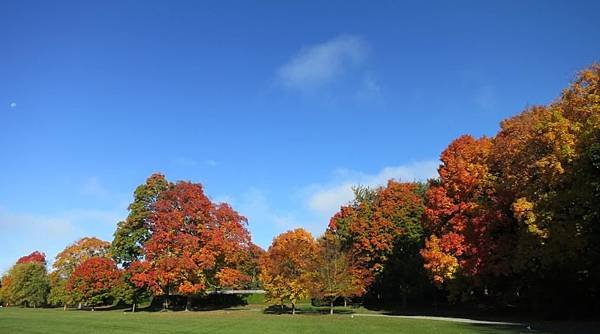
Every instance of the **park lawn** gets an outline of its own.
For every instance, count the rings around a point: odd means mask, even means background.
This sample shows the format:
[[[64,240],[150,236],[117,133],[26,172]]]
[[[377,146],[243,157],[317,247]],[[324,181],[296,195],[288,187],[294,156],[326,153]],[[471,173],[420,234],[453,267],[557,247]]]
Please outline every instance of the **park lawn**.
[[[333,316],[314,314],[282,315],[264,314],[261,309],[246,308],[212,311],[188,312],[140,312],[132,313],[120,311],[86,311],[54,309],[27,309],[10,307],[12,308],[0,308],[0,333],[71,333],[75,334],[92,333],[233,333],[259,333],[263,334],[276,333],[390,333],[400,334],[457,333],[467,334],[472,333],[505,334],[526,333],[578,333],[573,326],[565,326],[562,330],[532,331],[520,326],[477,325],[434,320],[421,320],[386,317],[375,317],[340,315]]]

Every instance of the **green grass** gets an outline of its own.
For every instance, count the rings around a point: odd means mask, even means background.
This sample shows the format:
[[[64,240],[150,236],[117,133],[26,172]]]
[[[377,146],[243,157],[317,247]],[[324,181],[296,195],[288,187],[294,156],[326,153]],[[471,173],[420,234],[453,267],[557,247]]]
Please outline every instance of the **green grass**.
[[[316,314],[282,315],[264,314],[261,308],[255,308],[251,305],[243,308],[215,311],[193,312],[149,312],[125,313],[121,311],[85,311],[53,309],[0,308],[0,333],[72,333],[76,334],[89,333],[220,333],[258,333],[262,334],[277,333],[386,333],[402,334],[437,333],[443,334],[458,333],[466,334],[473,333],[504,334],[527,333],[589,333],[598,332],[597,327],[580,332],[575,326],[565,325],[542,331],[530,331],[523,327],[467,324],[430,320],[420,320],[384,317],[373,317],[342,315],[329,316]]]

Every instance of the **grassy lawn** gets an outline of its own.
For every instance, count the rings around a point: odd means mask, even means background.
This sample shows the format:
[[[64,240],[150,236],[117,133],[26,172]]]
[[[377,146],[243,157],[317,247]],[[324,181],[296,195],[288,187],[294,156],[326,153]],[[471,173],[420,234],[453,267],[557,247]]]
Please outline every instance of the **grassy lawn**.
[[[558,324],[545,330],[532,330],[518,326],[479,325],[430,320],[420,320],[385,317],[365,317],[367,316],[300,314],[295,316],[264,314],[260,309],[249,307],[237,309],[197,312],[138,312],[134,314],[121,311],[83,311],[55,309],[0,308],[0,333],[128,333],[251,333],[379,333],[405,333],[409,334],[428,333],[490,333],[598,333],[597,329],[566,324]]]

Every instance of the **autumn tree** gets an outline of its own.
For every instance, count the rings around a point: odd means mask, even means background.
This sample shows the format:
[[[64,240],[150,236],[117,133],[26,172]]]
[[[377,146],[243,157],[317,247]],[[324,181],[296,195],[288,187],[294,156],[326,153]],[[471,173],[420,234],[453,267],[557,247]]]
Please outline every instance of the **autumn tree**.
[[[303,229],[299,228],[294,230],[283,233],[276,237],[267,251],[261,262],[261,278],[266,294],[267,300],[278,303],[283,307],[286,301],[290,302],[292,306],[292,314],[296,313],[296,305],[300,299],[308,297],[310,293],[312,278],[317,252],[317,245],[311,234]]]
[[[94,237],[85,237],[68,246],[56,256],[55,260],[52,266],[53,270],[50,275],[50,281],[51,289],[49,299],[52,305],[63,305],[66,310],[67,305],[75,302],[67,289],[67,281],[77,266],[86,260],[92,257],[109,257],[110,243],[101,240]]]
[[[318,254],[315,260],[311,295],[314,297],[329,302],[330,308],[330,314],[333,314],[333,307],[336,300],[341,297],[345,299],[356,294],[358,289],[359,284],[354,274],[354,269],[352,259],[348,253],[343,250],[340,240],[332,234],[326,234],[317,240],[318,246]]]
[[[92,312],[95,305],[104,304],[112,297],[112,292],[115,286],[119,286],[121,274],[113,260],[107,257],[90,257],[79,264],[70,276],[66,285],[66,289],[73,297],[77,301],[92,306]]]
[[[520,290],[532,296],[536,304],[547,303],[538,299],[546,298],[544,291],[552,289],[563,296],[556,296],[554,300],[568,300],[575,296],[589,296],[589,291],[595,289],[591,273],[597,272],[598,264],[598,242],[598,187],[595,181],[598,177],[597,156],[598,130],[600,126],[599,65],[594,65],[580,73],[574,83],[561,94],[560,98],[548,105],[530,108],[518,115],[502,122],[500,132],[496,135],[492,157],[492,170],[499,181],[497,190],[505,195],[509,211],[516,222],[515,227],[518,236],[513,267],[522,280]],[[574,288],[567,293],[558,287],[565,284]]]
[[[261,288],[260,273],[260,259],[264,256],[265,252],[262,248],[257,245],[251,242],[244,251],[242,260],[239,267],[241,272],[249,278],[247,284],[247,288],[254,289]]]
[[[3,301],[10,304],[17,305],[22,305],[28,307],[37,307],[45,304],[49,290],[48,278],[45,265],[39,261],[26,261],[14,265],[9,271],[7,275],[3,278],[1,292]]]
[[[43,263],[41,264],[46,265],[46,260],[45,255],[43,252],[35,251],[30,254],[22,257],[17,260],[17,264],[23,263],[36,262]]]
[[[188,296],[186,311],[191,308],[191,296],[212,289],[227,287],[236,287],[249,279],[239,268],[244,256],[244,251],[250,244],[250,236],[246,228],[247,220],[225,203],[213,204],[204,193],[201,185],[188,182],[178,182],[167,190],[161,193],[155,205],[155,211],[149,218],[150,237],[144,244],[144,260],[132,263],[139,269],[132,277],[132,281],[138,286],[147,286],[156,294],[166,295],[177,294]],[[168,298],[165,298],[165,307],[168,307]]]
[[[139,287],[130,279],[139,267],[129,270],[132,263],[143,259],[143,249],[144,243],[151,237],[150,222],[150,217],[155,211],[155,205],[161,193],[169,188],[171,185],[162,174],[155,173],[148,177],[145,183],[137,187],[134,192],[134,200],[128,207],[129,213],[126,219],[118,223],[111,246],[111,255],[117,264],[121,265],[125,270],[119,283],[115,288],[115,296],[122,301],[132,305],[132,311],[135,312],[136,305],[147,293],[146,287]]]
[[[0,305],[7,305],[11,303],[9,303],[8,288],[10,284],[10,278],[7,272],[0,277]]]
[[[478,139],[465,135],[455,140],[442,152],[441,159],[442,163],[438,170],[440,178],[432,183],[426,194],[425,224],[430,234],[421,253],[425,261],[425,266],[438,286],[449,282],[453,297],[465,297],[473,294],[473,288],[492,289],[491,281],[502,282],[511,272],[512,252],[515,244],[511,221],[503,208],[503,199],[498,194],[495,186],[497,181],[490,171],[490,156],[494,142],[486,136]],[[465,280],[469,281],[465,286],[460,285]]]
[[[355,200],[348,205],[344,206],[331,220],[326,233],[334,235],[341,240],[342,246],[352,257],[355,265],[354,275],[361,284],[357,287],[357,291],[369,291],[380,302],[383,294],[390,298],[398,296],[406,302],[406,298],[420,286],[423,280],[422,261],[418,253],[423,241],[423,231],[421,222],[424,206],[422,197],[424,186],[417,183],[406,183],[390,180],[386,186],[374,189],[362,188],[355,189]]]
[[[356,268],[355,273],[359,285],[356,290],[360,291],[357,295],[362,295],[372,284],[375,280],[376,276],[381,272],[386,258],[382,248],[392,249],[391,245],[382,245],[380,240],[385,239],[389,240],[389,233],[383,230],[377,232],[377,227],[371,228],[375,209],[375,204],[377,193],[375,190],[364,187],[354,188],[355,198],[349,205],[341,207],[340,211],[333,216],[330,221],[327,229],[326,234],[331,234],[340,240],[343,250],[347,252],[353,259]],[[375,247],[371,242],[371,235],[374,235]]]
[[[121,270],[121,274],[117,283],[113,286],[112,295],[116,300],[131,305],[132,312],[135,312],[138,304],[143,300],[149,296],[149,291],[143,287],[141,288],[136,285],[132,280],[133,275],[142,273],[143,268],[139,262],[134,262],[128,268]]]

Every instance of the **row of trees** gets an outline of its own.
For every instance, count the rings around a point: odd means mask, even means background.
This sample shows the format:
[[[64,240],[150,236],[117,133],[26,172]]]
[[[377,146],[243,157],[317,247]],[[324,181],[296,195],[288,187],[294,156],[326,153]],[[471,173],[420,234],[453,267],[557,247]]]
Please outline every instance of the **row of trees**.
[[[212,203],[204,193],[201,185],[188,182],[170,183],[160,174],[154,174],[135,190],[134,200],[130,205],[127,219],[118,223],[113,242],[109,243],[95,238],[83,238],[68,247],[56,256],[51,273],[47,275],[44,255],[37,252],[21,259],[2,279],[1,298],[5,303],[32,306],[45,304],[66,306],[78,304],[92,306],[114,302],[120,300],[134,306],[149,294],[166,296],[164,307],[169,307],[169,295],[182,295],[188,297],[186,309],[190,309],[192,296],[223,288],[256,287],[258,283],[258,260],[264,251],[251,242],[246,219],[225,203]],[[36,270],[41,286],[32,300],[18,294],[30,294],[15,282],[30,282],[21,273]]]
[[[358,297],[365,297],[380,301],[400,300],[406,305],[408,297],[429,284],[419,252],[424,240],[421,220],[424,210],[423,195],[426,187],[418,183],[405,183],[389,181],[386,187],[376,189],[360,188],[355,189],[356,199],[333,217],[325,233],[315,241],[308,231],[298,229],[284,233],[275,238],[261,261],[261,278],[269,300],[282,305],[287,301],[291,303],[293,314],[298,300],[309,297],[329,303],[332,311],[335,300],[346,300]]]
[[[426,203],[424,226],[427,231],[426,245],[421,252],[427,268],[436,284],[449,289],[452,297],[465,300],[471,296],[486,296],[509,303],[527,303],[535,308],[544,305],[564,309],[566,305],[578,305],[584,307],[595,304],[600,290],[600,65],[595,65],[580,73],[572,85],[563,91],[560,97],[549,105],[532,107],[516,116],[502,122],[500,130],[494,138],[462,136],[451,143],[441,156],[442,164],[439,169],[439,179],[431,182],[425,197]]]
[[[594,65],[580,73],[574,83],[549,105],[532,107],[502,122],[497,136],[476,138],[466,135],[457,138],[442,152],[438,178],[425,184],[390,181],[386,186],[375,189],[355,188],[355,199],[334,215],[322,239],[340,246],[342,257],[350,259],[351,284],[333,288],[341,296],[360,296],[379,303],[400,303],[405,306],[410,297],[418,301],[430,300],[442,295],[452,302],[473,302],[504,306],[510,305],[532,310],[590,312],[597,308],[600,291],[600,65]],[[313,257],[317,252],[304,233],[293,231],[276,238],[267,253],[267,261],[263,265],[263,281],[269,295],[281,303],[283,295],[293,304],[300,294],[309,295],[312,275],[294,257],[303,257],[306,263],[317,261],[336,262],[322,255],[316,261]],[[280,243],[289,244],[287,252],[281,250]],[[295,235],[296,241],[287,240]],[[325,283],[325,278],[316,280]]]
[[[306,231],[299,229],[280,234],[266,252],[251,242],[246,219],[225,203],[213,203],[204,193],[201,185],[188,182],[169,183],[162,174],[154,174],[135,190],[127,219],[118,223],[112,244],[93,238],[83,238],[57,255],[52,272],[47,275],[44,255],[37,252],[22,258],[1,280],[0,298],[7,303],[35,306],[47,303],[58,305],[86,304],[93,305],[118,299],[134,304],[147,294],[166,296],[164,307],[169,307],[169,295],[186,296],[189,310],[192,296],[220,289],[264,286],[269,300],[281,306],[290,301],[293,314],[298,300],[310,296],[333,304],[336,300],[360,297],[367,302],[408,304],[409,300],[428,302],[442,296],[453,302],[473,301],[530,308],[553,307],[562,310],[568,305],[577,305],[590,311],[598,306],[597,298],[600,291],[600,64],[582,72],[557,100],[546,106],[532,107],[503,122],[497,136],[477,138],[467,135],[457,138],[442,152],[439,178],[423,183],[389,181],[387,185],[374,189],[359,187],[355,189],[355,198],[332,217],[324,234],[316,240]]]

